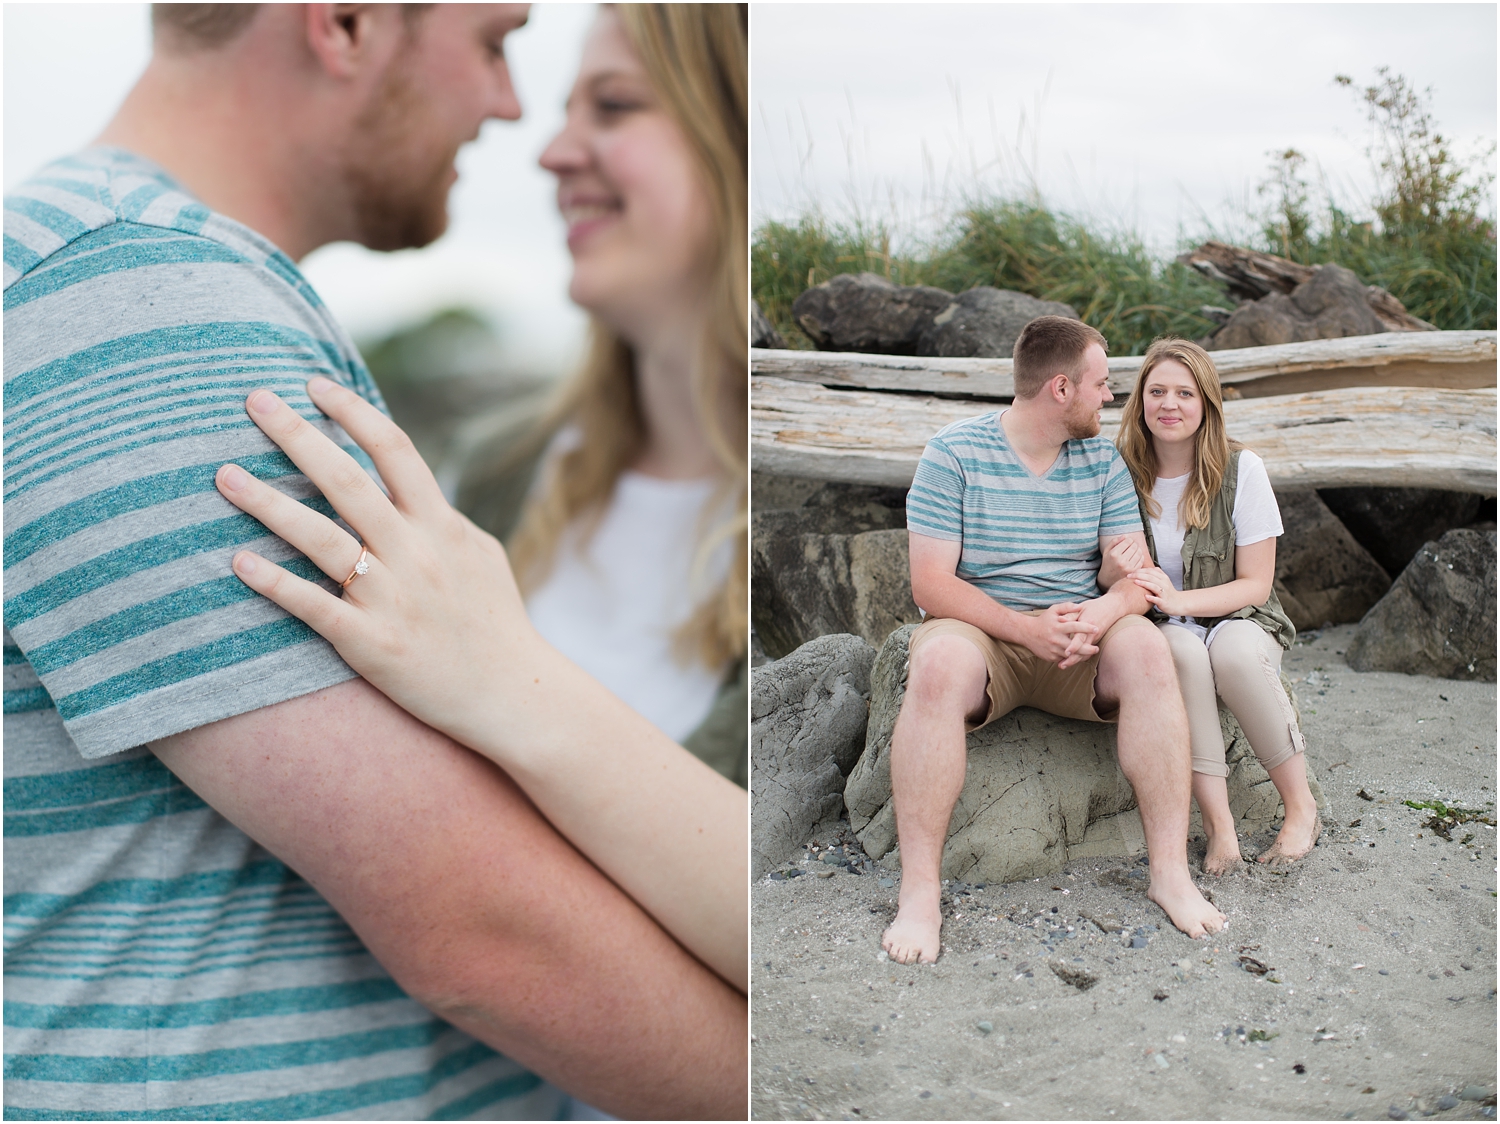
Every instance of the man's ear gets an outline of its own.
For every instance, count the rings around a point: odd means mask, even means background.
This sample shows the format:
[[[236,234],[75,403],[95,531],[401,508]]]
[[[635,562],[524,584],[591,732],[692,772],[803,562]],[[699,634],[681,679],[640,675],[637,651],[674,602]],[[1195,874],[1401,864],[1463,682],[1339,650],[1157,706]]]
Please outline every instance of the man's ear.
[[[1046,385],[1047,390],[1057,404],[1065,406],[1074,390],[1072,380],[1064,373],[1060,373],[1053,376]]]
[[[399,4],[308,4],[306,8],[306,34],[309,48],[324,70],[332,77],[346,79],[355,77],[375,52],[374,48],[383,24],[391,21],[392,13],[399,18]]]

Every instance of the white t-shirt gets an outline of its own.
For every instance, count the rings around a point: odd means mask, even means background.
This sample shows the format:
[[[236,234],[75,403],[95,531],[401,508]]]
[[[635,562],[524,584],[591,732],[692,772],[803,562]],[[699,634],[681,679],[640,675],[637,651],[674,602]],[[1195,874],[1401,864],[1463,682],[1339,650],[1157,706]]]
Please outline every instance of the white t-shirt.
[[[530,618],[543,637],[673,739],[680,742],[707,717],[726,669],[710,668],[695,660],[684,666],[674,656],[672,635],[723,582],[732,560],[732,542],[721,543],[712,551],[700,573],[693,573],[701,520],[717,489],[715,480],[664,480],[629,471],[619,477],[611,500],[593,536],[580,550],[576,526],[564,533],[552,572],[526,601]]]
[[[1240,453],[1235,499],[1232,514],[1236,547],[1247,546],[1283,534],[1283,528],[1277,503],[1262,459],[1247,448]],[[1178,509],[1191,474],[1172,478],[1156,478],[1152,494],[1161,509],[1160,515],[1149,520],[1156,547],[1158,564],[1178,590],[1183,589],[1183,565],[1181,552],[1186,529],[1178,523]],[[1170,617],[1169,622],[1192,630],[1200,639],[1207,639],[1208,631],[1188,617]]]

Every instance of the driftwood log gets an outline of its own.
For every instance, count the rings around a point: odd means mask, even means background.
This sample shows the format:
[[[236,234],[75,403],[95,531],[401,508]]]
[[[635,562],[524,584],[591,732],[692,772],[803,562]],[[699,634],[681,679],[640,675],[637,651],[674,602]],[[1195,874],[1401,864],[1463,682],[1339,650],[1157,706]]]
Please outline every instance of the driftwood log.
[[[1394,333],[1219,351],[1212,354],[1223,385],[1245,399],[1362,386],[1395,386],[1471,389],[1497,386],[1496,331],[1455,331],[1423,333]],[[1010,359],[908,357],[809,351],[752,349],[752,374],[845,388],[913,392],[984,399],[1009,399],[1014,395]],[[1119,397],[1129,394],[1140,368],[1141,356],[1110,358],[1110,390]]]
[[[1256,300],[1273,292],[1290,293],[1313,276],[1314,267],[1300,264],[1280,257],[1208,240],[1194,250],[1180,255],[1177,259],[1210,279],[1225,285],[1231,295],[1241,299]],[[1411,315],[1394,295],[1380,287],[1372,285],[1366,287],[1366,301],[1388,332],[1435,331],[1435,326]]]
[[[1463,390],[1398,387],[1348,388],[1225,403],[1228,432],[1263,456],[1272,484],[1281,488],[1323,488],[1357,486],[1434,488],[1490,495],[1496,494],[1496,389]],[[846,483],[908,487],[925,444],[944,425],[995,408],[993,403],[874,391],[832,389],[806,382],[755,375],[752,379],[752,458],[756,471]],[[1112,440],[1118,428],[1118,410],[1105,410],[1103,435]]]

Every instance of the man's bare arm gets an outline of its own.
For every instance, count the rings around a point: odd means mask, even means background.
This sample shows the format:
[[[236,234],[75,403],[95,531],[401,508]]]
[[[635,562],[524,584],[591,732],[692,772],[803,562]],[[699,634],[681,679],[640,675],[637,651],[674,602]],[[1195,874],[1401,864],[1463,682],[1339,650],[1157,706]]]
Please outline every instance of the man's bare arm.
[[[1151,556],[1146,544],[1144,531],[1120,535],[1100,536],[1101,566],[1097,581],[1099,589],[1107,591],[1132,572],[1152,565]]]
[[[334,906],[403,989],[434,1012],[583,1099],[619,1116],[743,1118],[747,1103],[746,1000],[700,964],[556,833],[501,770],[413,718],[361,679],[174,736],[152,746],[166,765],[214,808],[302,875]]]
[[[931,616],[958,619],[979,628],[999,640],[1022,644],[1039,657],[1056,663],[1074,652],[1092,636],[1094,625],[1076,622],[1077,606],[1062,604],[1035,616],[1006,608],[955,573],[963,551],[961,542],[934,538],[909,531],[909,550],[913,600]]]

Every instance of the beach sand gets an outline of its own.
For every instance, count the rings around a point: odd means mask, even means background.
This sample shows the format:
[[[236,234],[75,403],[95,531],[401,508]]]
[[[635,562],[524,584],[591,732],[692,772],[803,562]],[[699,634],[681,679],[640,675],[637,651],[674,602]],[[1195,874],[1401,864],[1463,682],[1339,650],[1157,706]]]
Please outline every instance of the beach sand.
[[[1341,655],[1355,626],[1325,629],[1289,652],[1283,664],[1297,691],[1314,768],[1334,811],[1320,844],[1301,864],[1276,871],[1253,865],[1221,879],[1198,878],[1230,920],[1228,931],[1195,943],[1176,931],[1145,895],[1145,861],[1087,859],[1048,879],[982,887],[950,883],[945,894],[944,954],[936,965],[902,966],[883,958],[878,938],[895,913],[900,874],[878,867],[857,876],[809,852],[753,886],[752,1113],[756,1119],[1286,1119],[1493,1118],[1496,1068],[1496,829],[1466,822],[1443,839],[1423,824],[1433,813],[1402,804],[1438,800],[1496,818],[1496,685],[1349,670]],[[813,842],[861,855],[845,824],[828,824]],[[1268,833],[1241,841],[1247,855],[1270,844]],[[1188,845],[1197,874],[1202,842]]]

